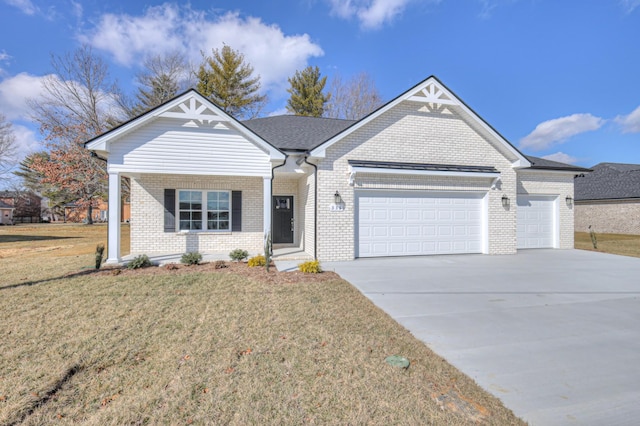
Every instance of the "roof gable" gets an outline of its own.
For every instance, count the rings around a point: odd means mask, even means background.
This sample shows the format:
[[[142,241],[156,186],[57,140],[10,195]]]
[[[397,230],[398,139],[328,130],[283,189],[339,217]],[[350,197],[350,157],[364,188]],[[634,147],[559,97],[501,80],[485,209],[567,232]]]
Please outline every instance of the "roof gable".
[[[160,118],[172,119],[184,126],[201,126],[205,125],[211,128],[231,128],[235,130],[266,153],[273,159],[283,160],[286,156],[280,150],[259,136],[240,122],[236,120],[194,89],[190,89],[186,92],[143,114],[110,130],[85,143],[85,147],[90,150],[107,155],[111,150],[110,145],[125,135],[138,129]]]
[[[465,118],[471,121],[477,129],[487,135],[503,152],[507,153],[513,166],[518,168],[527,167],[531,165],[527,157],[518,150],[470,108],[441,82],[435,76],[431,76],[394,99],[353,124],[341,132],[314,148],[311,152],[312,156],[321,157],[325,156],[326,149],[385,113],[402,102],[409,102],[420,103],[430,110],[436,112],[441,112],[446,108],[453,108]]]

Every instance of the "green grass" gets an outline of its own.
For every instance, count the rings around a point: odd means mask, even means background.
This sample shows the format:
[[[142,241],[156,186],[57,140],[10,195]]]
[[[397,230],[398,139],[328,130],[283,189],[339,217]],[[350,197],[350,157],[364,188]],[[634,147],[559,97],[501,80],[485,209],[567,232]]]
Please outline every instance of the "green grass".
[[[597,244],[597,249],[594,249],[591,239],[590,234],[585,232],[575,232],[575,248],[585,250],[595,251],[620,255],[636,257],[640,257],[640,235],[610,234],[596,234]]]
[[[41,251],[21,250],[8,254],[15,241],[6,235],[33,235],[34,229],[0,228],[0,271],[0,311],[3,319],[0,341],[0,424],[281,424],[472,424],[479,419],[488,424],[522,424],[517,418],[496,399],[427,348],[346,282],[331,275],[278,281],[275,271],[265,281],[243,273],[241,268],[204,272],[188,267],[175,271],[158,268],[116,273],[92,271],[93,250],[100,239],[95,228],[80,226],[63,230],[66,237],[79,243],[76,248],[53,249],[61,240],[34,239]],[[383,359],[395,354],[407,357],[412,363],[407,370],[389,366]],[[47,232],[61,236],[52,226]]]

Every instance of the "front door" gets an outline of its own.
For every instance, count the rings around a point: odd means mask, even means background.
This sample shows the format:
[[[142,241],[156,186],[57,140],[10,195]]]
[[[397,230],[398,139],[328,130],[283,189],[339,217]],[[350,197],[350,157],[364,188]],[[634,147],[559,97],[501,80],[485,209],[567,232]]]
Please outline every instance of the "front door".
[[[273,206],[272,210],[273,226],[273,230],[272,241],[274,244],[279,243],[293,243],[294,233],[293,210],[293,196],[273,196]]]

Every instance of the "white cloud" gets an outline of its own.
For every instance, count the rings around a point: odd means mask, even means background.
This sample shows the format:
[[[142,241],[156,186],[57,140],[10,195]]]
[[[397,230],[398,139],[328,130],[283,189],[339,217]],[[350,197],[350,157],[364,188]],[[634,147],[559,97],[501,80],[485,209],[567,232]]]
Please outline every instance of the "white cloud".
[[[355,17],[359,20],[362,27],[366,29],[376,29],[393,20],[405,10],[406,6],[413,0],[329,0],[331,7],[331,12],[335,15],[345,19],[350,19]]]
[[[626,13],[629,14],[633,12],[634,10],[640,6],[640,0],[620,0],[620,4]]]
[[[142,16],[104,14],[94,30],[80,35],[80,40],[113,55],[116,61],[126,66],[139,65],[147,54],[160,54],[177,50],[187,52],[193,62],[198,64],[201,60],[200,51],[210,54],[212,48],[219,48],[226,44],[243,53],[246,59],[260,76],[263,86],[268,89],[275,87],[282,88],[287,78],[297,70],[305,67],[309,58],[321,56],[325,54],[319,45],[313,42],[307,34],[297,35],[285,35],[277,25],[269,25],[254,17],[243,18],[237,13],[229,12],[212,18],[203,12],[196,11],[187,7],[180,7],[174,4],[166,3],[160,6],[148,8]]]
[[[19,163],[23,158],[29,154],[44,149],[41,142],[35,131],[25,126],[19,124],[13,123],[12,127],[16,140],[16,144],[17,148],[15,158],[15,164]]]
[[[24,120],[29,120],[30,111],[27,105],[27,99],[32,98],[36,98],[42,94],[42,81],[45,77],[34,76],[27,73],[21,73],[14,76],[3,79],[0,83],[0,111],[11,121],[19,119]]]
[[[3,50],[1,51],[0,52],[0,61],[6,61],[10,59],[12,57],[6,53],[7,52]]]
[[[520,141],[520,148],[529,148],[535,150],[541,150],[553,145],[561,143],[565,141],[571,137],[582,133],[599,129],[605,122],[602,118],[596,117],[590,114],[574,114],[572,115],[550,120],[538,124],[534,130]]]
[[[29,0],[5,0],[5,3],[11,6],[13,6],[21,10],[24,14],[31,15],[35,14],[39,9]]]
[[[555,161],[568,164],[572,164],[577,163],[578,159],[572,156],[562,152],[557,152],[552,154],[541,157],[548,160]]]
[[[634,111],[627,115],[622,116],[618,116],[615,118],[615,122],[621,125],[623,133],[640,133],[640,105]]]

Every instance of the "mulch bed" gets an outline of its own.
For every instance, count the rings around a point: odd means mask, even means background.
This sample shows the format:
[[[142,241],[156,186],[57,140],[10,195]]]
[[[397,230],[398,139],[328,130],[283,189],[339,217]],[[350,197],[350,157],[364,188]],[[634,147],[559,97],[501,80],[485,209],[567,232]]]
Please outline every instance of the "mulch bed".
[[[94,274],[99,276],[106,275],[139,276],[137,275],[167,275],[199,272],[198,273],[204,272],[241,275],[250,279],[271,284],[291,284],[303,282],[322,282],[340,279],[339,275],[334,272],[322,272],[317,274],[307,273],[303,273],[299,271],[283,272],[278,271],[273,263],[268,272],[265,267],[249,267],[246,262],[217,261],[215,262],[204,262],[198,265],[170,264],[162,266],[154,266],[145,268],[133,269],[128,269],[125,267],[104,267],[98,270],[87,270],[82,272],[88,274]]]

